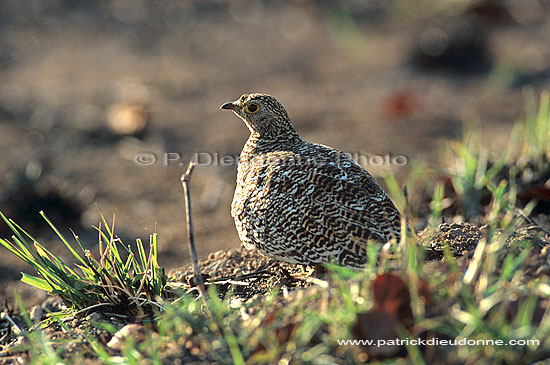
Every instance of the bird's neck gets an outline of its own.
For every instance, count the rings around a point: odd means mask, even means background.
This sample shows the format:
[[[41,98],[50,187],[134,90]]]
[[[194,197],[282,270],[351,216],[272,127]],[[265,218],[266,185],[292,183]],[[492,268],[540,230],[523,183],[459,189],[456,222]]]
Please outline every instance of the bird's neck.
[[[254,131],[251,133],[242,152],[253,153],[263,153],[287,150],[292,150],[303,141],[293,128],[283,133],[279,133],[267,134]]]

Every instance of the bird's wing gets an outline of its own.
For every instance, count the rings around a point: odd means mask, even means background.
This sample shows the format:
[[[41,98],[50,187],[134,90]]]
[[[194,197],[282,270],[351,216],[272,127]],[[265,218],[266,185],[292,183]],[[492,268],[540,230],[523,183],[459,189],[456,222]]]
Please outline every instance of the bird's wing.
[[[264,196],[269,197],[269,204],[265,205],[266,222],[268,226],[288,228],[280,234],[308,241],[318,241],[319,245],[332,245],[335,252],[342,249],[341,245],[346,245],[351,250],[359,250],[354,246],[360,243],[362,247],[369,238],[385,242],[393,237],[399,238],[400,216],[394,204],[368,173],[353,161],[344,160],[340,164],[330,163],[308,166],[301,164],[291,164],[282,168],[276,166],[267,170]]]

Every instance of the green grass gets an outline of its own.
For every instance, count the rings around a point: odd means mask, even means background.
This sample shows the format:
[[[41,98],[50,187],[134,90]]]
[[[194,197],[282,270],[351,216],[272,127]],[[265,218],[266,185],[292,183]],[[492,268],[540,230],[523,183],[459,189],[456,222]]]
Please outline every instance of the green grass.
[[[476,131],[468,131],[462,141],[455,141],[451,143],[453,165],[450,171],[452,185],[458,197],[462,210],[467,217],[484,213],[481,201],[483,194],[489,194],[494,195],[503,183],[507,183],[506,191],[516,189],[517,185],[536,178],[534,172],[547,173],[550,169],[550,95],[549,91],[544,91],[537,106],[535,95],[529,94],[527,98],[526,116],[515,124],[509,140],[504,149],[495,154],[490,154],[480,132]],[[512,208],[516,203],[512,200],[507,208]]]
[[[166,279],[164,271],[157,263],[157,233],[151,235],[149,254],[147,253],[141,240],[137,239],[137,254],[118,239],[103,217],[103,226],[97,229],[99,236],[99,259],[95,258],[91,252],[85,248],[77,235],[73,233],[76,249],[66,239],[42,211],[41,214],[76,260],[74,266],[64,262],[39,243],[26,231],[0,212],[0,216],[14,233],[10,240],[0,238],[0,244],[34,268],[37,274],[36,276],[23,273],[21,281],[60,297],[69,308],[85,311],[93,308],[106,307],[111,310],[134,317],[152,316],[155,311],[162,308],[160,302],[165,295],[164,290]],[[124,258],[119,249],[126,251],[128,258]]]
[[[384,288],[389,296],[382,307],[373,296],[373,284],[380,274],[393,272],[404,280],[408,295],[399,297],[414,314],[414,326],[397,328],[400,337],[504,341],[508,346],[467,345],[431,348],[429,352],[420,346],[409,344],[407,357],[398,361],[417,364],[430,363],[432,352],[439,362],[460,363],[529,363],[550,358],[550,280],[547,275],[531,276],[526,271],[529,260],[540,255],[539,239],[521,233],[534,205],[518,206],[518,174],[523,165],[545,170],[550,159],[550,125],[549,96],[547,92],[542,94],[538,108],[530,101],[526,117],[516,125],[504,157],[496,161],[471,138],[453,145],[456,161],[452,182],[462,209],[483,215],[486,233],[477,246],[470,261],[453,257],[449,250],[442,262],[425,263],[425,248],[404,219],[402,240],[383,249],[377,244],[368,245],[368,266],[359,272],[328,264],[328,274],[306,289],[296,289],[286,297],[276,290],[264,296],[246,301],[237,300],[230,291],[221,299],[212,285],[204,302],[183,293],[176,300],[166,301],[164,275],[156,260],[156,235],[152,235],[149,255],[140,240],[136,254],[119,242],[105,222],[99,231],[101,257],[95,260],[74,236],[81,253],[74,249],[52,224],[53,228],[77,261],[76,269],[60,261],[13,222],[2,216],[14,232],[13,239],[0,241],[10,251],[34,267],[38,276],[24,275],[23,281],[60,296],[73,311],[106,305],[128,308],[125,313],[137,317],[148,314],[154,317],[154,327],[146,327],[145,340],[126,339],[120,353],[114,353],[96,339],[85,337],[92,351],[85,355],[102,363],[168,363],[176,360],[241,364],[285,362],[323,364],[360,362],[368,359],[368,351],[358,346],[339,345],[338,340],[355,340],[358,314],[374,310],[391,311],[392,287]],[[63,349],[70,343],[47,341],[40,330],[25,333],[31,341],[27,348],[33,364],[56,364],[62,361],[83,362],[84,352],[68,359],[62,357]],[[436,228],[444,213],[445,191],[442,183],[435,183],[428,221],[430,229]],[[408,218],[412,218],[406,197],[392,175],[385,180],[391,196]],[[480,198],[484,191],[488,191],[490,202],[482,207]],[[122,260],[118,248],[126,250],[129,258]],[[106,323],[97,323],[97,327],[117,330]],[[539,342],[511,345],[516,340]]]

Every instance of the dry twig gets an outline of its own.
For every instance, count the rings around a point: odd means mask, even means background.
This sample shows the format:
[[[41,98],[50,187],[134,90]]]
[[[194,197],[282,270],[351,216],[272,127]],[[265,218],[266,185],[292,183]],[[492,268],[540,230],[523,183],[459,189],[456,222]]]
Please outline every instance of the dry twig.
[[[191,208],[190,190],[189,186],[191,178],[191,175],[195,166],[195,162],[191,161],[186,172],[181,176],[181,180],[185,196],[186,218],[187,223],[188,241],[189,252],[192,259],[194,276],[198,287],[202,297],[206,302],[206,292],[202,278],[200,274],[200,268],[198,264],[198,260],[195,246],[194,241],[194,234],[192,221]]]

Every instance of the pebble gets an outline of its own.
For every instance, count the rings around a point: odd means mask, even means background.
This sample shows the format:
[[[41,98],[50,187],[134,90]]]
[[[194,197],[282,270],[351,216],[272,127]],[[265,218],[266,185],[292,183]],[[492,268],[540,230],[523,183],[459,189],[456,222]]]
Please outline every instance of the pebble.
[[[121,350],[125,339],[130,336],[134,338],[135,343],[143,342],[146,338],[145,330],[143,325],[137,324],[128,324],[123,327],[118,331],[115,334],[107,344],[108,347],[114,350]]]
[[[44,310],[41,305],[36,305],[29,310],[29,316],[31,320],[34,324],[36,324],[40,322],[44,319],[46,314]]]

